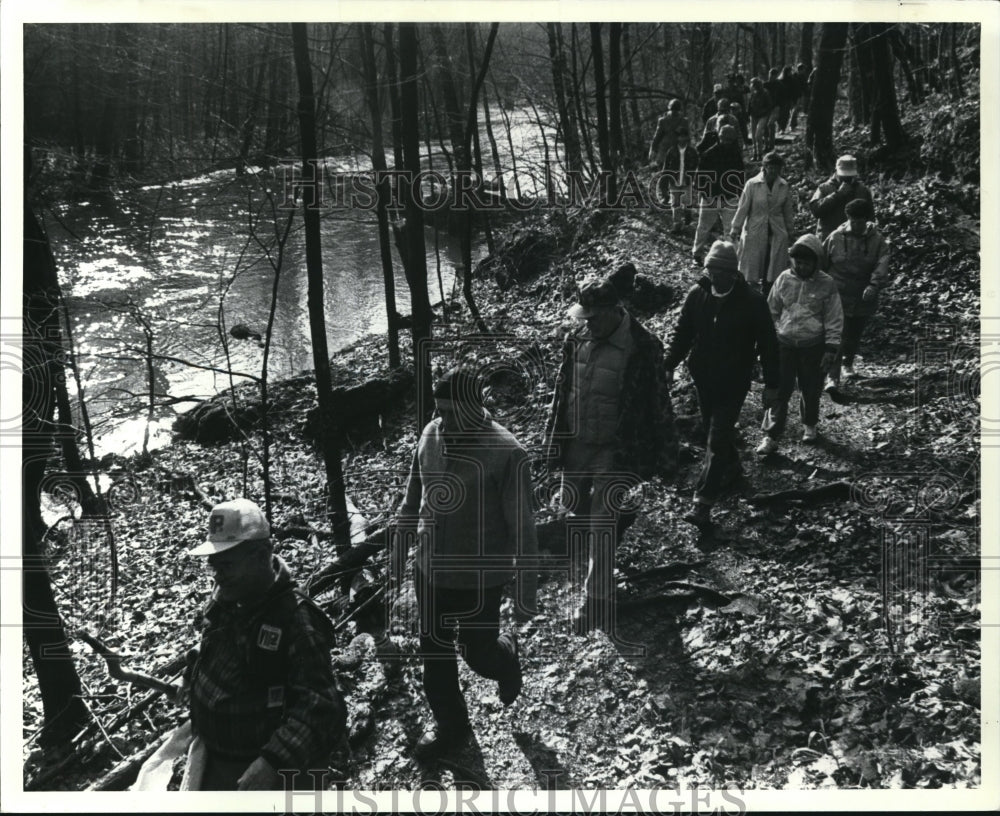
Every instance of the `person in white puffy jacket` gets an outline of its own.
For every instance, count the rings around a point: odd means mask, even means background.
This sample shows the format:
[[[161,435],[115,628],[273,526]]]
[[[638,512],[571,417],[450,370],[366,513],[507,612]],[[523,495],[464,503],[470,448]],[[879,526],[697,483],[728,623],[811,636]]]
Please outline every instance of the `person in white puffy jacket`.
[[[758,455],[766,455],[777,450],[777,441],[783,432],[787,420],[788,402],[797,384],[800,394],[800,414],[803,426],[802,442],[816,442],[820,397],[825,375],[834,364],[839,350],[844,320],[840,297],[836,283],[832,277],[820,270],[824,260],[824,251],[818,236],[807,234],[799,238],[789,251],[791,268],[781,273],[770,290],[767,301],[778,337],[780,381],[777,399],[766,411],[762,427],[766,434],[757,449]]]

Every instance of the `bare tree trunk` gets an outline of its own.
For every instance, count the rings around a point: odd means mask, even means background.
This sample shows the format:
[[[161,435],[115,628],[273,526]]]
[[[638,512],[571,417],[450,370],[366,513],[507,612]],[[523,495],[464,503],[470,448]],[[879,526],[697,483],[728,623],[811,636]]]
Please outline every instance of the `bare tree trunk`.
[[[350,543],[350,520],[348,516],[336,417],[334,410],[329,355],[327,345],[318,191],[322,180],[318,179],[314,89],[308,48],[307,27],[305,23],[292,23],[292,38],[299,89],[298,109],[302,147],[303,208],[308,286],[307,301],[320,417],[320,445],[326,470],[330,521],[338,551],[346,550]]]
[[[813,59],[814,22],[803,22],[801,26],[798,59],[799,62],[804,64],[808,67],[812,67]]]
[[[812,159],[818,168],[825,172],[832,171],[835,159],[833,140],[833,120],[844,48],[847,40],[848,23],[823,23],[818,54],[818,62],[811,96],[805,136],[806,146],[810,149]]]
[[[560,23],[547,23],[549,53],[561,133],[563,137],[567,170],[576,171],[582,169],[582,160],[577,123],[571,108],[567,103],[565,82],[566,74],[566,60],[562,42]]]
[[[45,726],[40,741],[46,747],[64,744],[89,720],[89,713],[81,697],[81,684],[69,649],[63,624],[53,593],[42,542],[46,530],[41,515],[41,492],[48,459],[52,451],[53,416],[55,405],[55,382],[60,376],[55,355],[59,351],[58,290],[55,263],[46,236],[25,201],[23,273],[24,314],[22,451],[22,623],[42,699]]]
[[[627,58],[625,64],[625,73],[629,90],[629,102],[632,119],[632,127],[630,128],[629,151],[632,155],[641,156],[645,144],[642,131],[642,122],[636,92],[636,85],[633,68],[633,59],[634,55],[631,45],[631,24],[623,24],[622,40]]]
[[[602,203],[614,202],[617,198],[617,188],[614,164],[611,153],[607,111],[605,101],[605,77],[600,23],[589,23],[590,29],[595,82],[595,102],[597,111],[598,133],[598,141],[601,159],[602,171],[608,174],[607,197]]]
[[[388,351],[390,368],[398,368],[401,363],[399,344],[399,330],[396,316],[395,285],[387,206],[390,194],[382,131],[382,115],[378,92],[378,78],[374,50],[373,25],[365,22],[362,26],[362,51],[369,111],[372,122],[372,164],[378,180],[376,210],[388,329]]]
[[[573,96],[580,128],[592,175],[596,177],[599,172],[590,136],[590,124],[586,106],[587,89],[586,84],[586,70],[578,71],[578,60],[579,48],[576,24],[571,23],[571,57],[573,88]]]
[[[403,166],[409,179],[404,179],[402,192],[406,210],[405,244],[406,248],[406,274],[411,297],[413,348],[417,381],[417,432],[419,433],[430,418],[432,407],[430,358],[426,342],[431,336],[431,310],[428,296],[423,211],[414,200],[420,193],[411,190],[411,181],[420,172],[417,70],[417,31],[414,23],[400,23],[399,28],[400,89],[400,121],[403,144]]]
[[[611,23],[609,27],[609,95],[608,99],[610,138],[610,153],[615,167],[620,166],[622,156],[624,152],[624,138],[622,124],[621,85],[621,45],[622,23]]]
[[[901,122],[899,114],[895,88],[892,55],[889,42],[890,25],[883,23],[870,23],[863,26],[871,59],[871,77],[873,102],[871,108],[873,142],[877,136],[884,136],[886,151],[897,150],[907,143],[908,139]]]

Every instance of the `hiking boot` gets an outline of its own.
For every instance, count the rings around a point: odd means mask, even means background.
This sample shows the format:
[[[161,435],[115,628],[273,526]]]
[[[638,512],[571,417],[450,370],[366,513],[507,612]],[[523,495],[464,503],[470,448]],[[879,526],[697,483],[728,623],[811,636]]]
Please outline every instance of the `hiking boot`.
[[[803,427],[802,442],[805,443],[815,443],[817,440],[817,429],[815,425],[811,426],[807,425]]]
[[[840,396],[839,383],[831,377],[827,377],[823,389],[833,400]]]
[[[462,726],[443,727],[438,725],[428,728],[420,738],[415,746],[414,753],[417,758],[425,761],[435,759],[446,754],[459,751],[466,746],[471,739],[473,731],[470,724],[466,723]]]
[[[759,456],[766,456],[777,451],[778,449],[778,444],[776,440],[769,436],[765,436],[756,449],[756,454]]]
[[[710,526],[711,522],[711,506],[702,502],[695,502],[687,513],[682,517],[684,521],[692,524],[700,529]]]
[[[500,701],[505,707],[511,705],[519,696],[522,686],[522,673],[519,658],[518,642],[515,633],[501,635],[497,640],[504,640],[511,645],[513,654],[513,665],[510,671],[498,680],[498,693]]]

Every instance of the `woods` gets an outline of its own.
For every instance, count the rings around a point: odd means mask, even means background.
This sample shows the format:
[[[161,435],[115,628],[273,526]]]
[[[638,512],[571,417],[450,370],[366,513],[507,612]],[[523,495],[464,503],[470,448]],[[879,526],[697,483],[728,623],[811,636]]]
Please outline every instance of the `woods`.
[[[129,784],[153,746],[186,712],[155,693],[136,700],[87,645],[90,635],[134,658],[138,674],[173,682],[197,633],[191,623],[212,592],[211,576],[185,556],[205,535],[205,514],[215,503],[246,496],[264,507],[277,550],[338,633],[333,655],[347,700],[350,752],[329,759],[354,789],[438,785],[554,789],[736,784],[740,789],[975,787],[981,785],[979,717],[980,580],[979,379],[980,25],[873,22],[584,22],[28,24],[24,30],[25,168],[23,569],[25,657],[24,784],[38,791]],[[660,190],[667,164],[646,156],[668,103],[677,99],[702,157],[722,135],[707,126],[720,88],[747,111],[748,80],[801,63],[805,72],[774,99],[773,147],[784,158],[794,238],[817,229],[808,201],[847,153],[872,191],[873,219],[892,247],[892,280],[861,351],[860,378],[822,401],[819,446],[792,445],[762,462],[752,457],[765,392],[757,371],[735,423],[743,465],[722,493],[715,522],[696,530],[681,517],[710,445],[692,378],[679,363],[668,396],[680,439],[678,471],[625,486],[640,516],[614,553],[619,631],[569,632],[565,624],[589,567],[579,519],[558,502],[563,479],[545,454],[545,417],[556,391],[561,342],[585,279],[614,280],[621,305],[666,345],[705,260]],[[427,768],[410,755],[423,711],[410,594],[390,609],[386,553],[418,441],[435,412],[434,384],[457,364],[476,370],[486,410],[524,445],[539,547],[541,617],[520,628],[525,696],[507,713],[489,682],[462,669],[480,747]],[[448,507],[471,488],[444,484],[432,499]],[[762,168],[739,137],[748,180]],[[688,203],[696,219],[706,191],[692,186]],[[72,531],[92,520],[85,547]]]

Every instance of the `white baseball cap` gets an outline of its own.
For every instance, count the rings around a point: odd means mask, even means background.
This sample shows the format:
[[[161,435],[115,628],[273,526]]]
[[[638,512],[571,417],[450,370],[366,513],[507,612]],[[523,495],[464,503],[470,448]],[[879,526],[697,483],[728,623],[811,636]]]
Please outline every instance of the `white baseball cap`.
[[[245,541],[270,538],[270,528],[266,516],[257,504],[247,499],[236,499],[231,501],[220,503],[212,509],[209,520],[209,535],[204,543],[188,551],[189,556],[209,556],[226,551]]]

